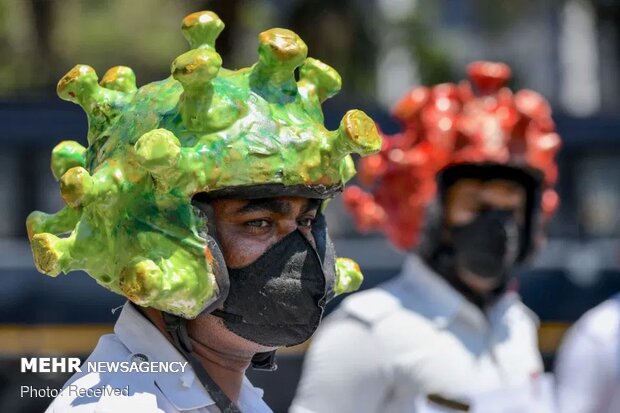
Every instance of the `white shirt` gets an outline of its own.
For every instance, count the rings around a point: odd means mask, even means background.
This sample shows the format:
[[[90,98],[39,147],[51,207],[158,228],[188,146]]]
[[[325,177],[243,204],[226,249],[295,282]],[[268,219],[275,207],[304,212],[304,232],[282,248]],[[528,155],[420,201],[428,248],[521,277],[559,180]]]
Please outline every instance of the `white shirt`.
[[[186,363],[185,359],[151,322],[146,319],[133,305],[126,302],[114,327],[114,333],[102,336],[93,352],[82,366],[82,371],[75,374],[65,385],[62,391],[47,409],[46,413],[106,413],[135,412],[145,413],[182,412],[203,413],[220,411],[187,362],[182,372],[93,372],[86,369],[88,362],[140,361],[173,362]],[[262,399],[263,391],[252,386],[248,379],[244,377],[238,405],[242,412],[261,413],[272,412]],[[98,397],[92,395],[97,388],[108,388],[107,392],[100,391]],[[83,389],[91,389],[90,396]],[[113,389],[118,389],[117,394],[113,394]],[[174,369],[179,370],[178,365]]]
[[[494,304],[486,314],[472,304],[414,255],[407,257],[401,275],[376,288],[350,296],[334,314],[326,320],[313,340],[305,361],[303,374],[291,413],[324,412],[422,412],[421,403],[426,403],[429,395],[472,404],[472,395],[519,387],[538,378],[544,370],[537,346],[537,319],[522,303],[516,293],[507,293]],[[490,408],[495,413],[505,410]]]
[[[558,405],[558,412],[563,413],[620,413],[620,293],[586,313],[568,332],[561,346],[556,363],[556,386]]]

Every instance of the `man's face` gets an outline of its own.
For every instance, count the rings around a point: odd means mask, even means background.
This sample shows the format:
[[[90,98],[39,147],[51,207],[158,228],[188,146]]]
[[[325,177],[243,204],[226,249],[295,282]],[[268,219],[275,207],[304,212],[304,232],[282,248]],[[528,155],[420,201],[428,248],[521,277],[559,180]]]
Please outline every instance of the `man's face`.
[[[292,232],[298,229],[314,244],[314,239],[311,232],[313,221],[317,214],[320,201],[298,197],[277,197],[252,200],[234,199],[216,199],[209,202],[213,210],[215,227],[219,243],[228,268],[243,268],[254,262],[273,245]],[[190,336],[203,345],[211,348],[224,349],[233,355],[271,351],[277,348],[261,345],[245,339],[226,328],[222,319],[209,314],[204,314],[191,321],[188,325]]]
[[[312,227],[312,222],[316,217],[320,201],[301,197],[275,197],[251,200],[235,199],[217,199],[211,202],[214,211],[216,231],[226,263],[229,268],[242,268],[253,262],[273,245],[296,229],[301,230],[311,243],[315,243],[311,233]]]
[[[512,181],[499,179],[495,180],[483,181],[475,179],[461,179],[447,189],[445,197],[444,222],[447,226],[467,224],[474,220],[480,211],[484,209],[496,209],[512,211],[517,224],[523,225],[525,219],[526,197],[525,189],[520,185]]]
[[[501,179],[484,181],[476,179],[461,179],[448,188],[445,195],[444,212],[444,239],[452,242],[449,228],[462,226],[472,223],[482,211],[488,210],[503,211],[511,215],[518,227],[522,227],[525,223],[526,211],[526,192],[522,185],[508,180]],[[493,277],[484,277],[457,265],[457,272],[460,278],[471,288],[478,292],[485,293],[495,289],[501,282],[501,278]],[[472,240],[485,238],[485,234],[478,233]],[[493,235],[489,232],[488,239],[492,239]]]

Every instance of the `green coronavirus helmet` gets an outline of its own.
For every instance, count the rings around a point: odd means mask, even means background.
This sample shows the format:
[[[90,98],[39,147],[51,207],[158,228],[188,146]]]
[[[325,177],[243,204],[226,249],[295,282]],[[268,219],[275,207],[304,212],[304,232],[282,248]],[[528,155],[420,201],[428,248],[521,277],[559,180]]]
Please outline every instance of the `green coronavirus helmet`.
[[[356,109],[346,113],[337,131],[328,131],[324,126],[321,103],[338,92],[342,82],[335,69],[307,56],[307,47],[295,33],[284,29],[271,29],[259,34],[259,61],[251,67],[234,71],[221,68],[222,59],[213,46],[224,25],[214,12],[197,12],[184,18],[182,29],[192,49],[173,60],[170,77],[136,89],[134,72],[125,66],[109,69],[100,82],[91,66],[77,65],[58,82],[58,96],[80,105],[88,115],[88,148],[67,140],[54,147],[51,163],[66,207],[53,215],[35,211],[28,217],[27,226],[37,270],[52,276],[75,270],[85,270],[101,285],[140,304],[191,319],[218,300],[222,294],[217,275],[220,252],[205,234],[205,222],[191,202],[195,194],[237,193],[252,198],[286,194],[325,199],[336,193],[355,172],[350,153],[367,154],[379,150],[381,141],[371,118]],[[350,260],[338,259],[335,293],[356,289],[361,281],[359,267]]]

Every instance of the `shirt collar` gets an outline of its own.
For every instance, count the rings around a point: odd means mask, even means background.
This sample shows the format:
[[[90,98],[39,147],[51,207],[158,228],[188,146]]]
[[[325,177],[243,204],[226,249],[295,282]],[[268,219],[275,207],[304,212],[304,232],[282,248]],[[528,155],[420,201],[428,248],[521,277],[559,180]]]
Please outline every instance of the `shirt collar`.
[[[416,309],[434,322],[439,328],[445,328],[454,322],[456,318],[463,319],[484,331],[489,328],[489,322],[499,321],[503,312],[507,309],[517,296],[513,293],[504,294],[500,299],[487,310],[487,315],[479,308],[470,302],[447,282],[443,277],[435,272],[416,254],[408,254],[400,276],[403,280],[408,292],[416,297]]]
[[[185,359],[153,324],[142,315],[131,303],[126,302],[114,327],[114,332],[121,342],[131,351],[132,355],[140,354],[147,357],[148,361],[165,362],[179,362],[186,363]],[[200,408],[215,404],[211,397],[195,374],[189,363],[187,363],[183,372],[152,372],[155,383],[168,400],[179,410],[188,410]]]

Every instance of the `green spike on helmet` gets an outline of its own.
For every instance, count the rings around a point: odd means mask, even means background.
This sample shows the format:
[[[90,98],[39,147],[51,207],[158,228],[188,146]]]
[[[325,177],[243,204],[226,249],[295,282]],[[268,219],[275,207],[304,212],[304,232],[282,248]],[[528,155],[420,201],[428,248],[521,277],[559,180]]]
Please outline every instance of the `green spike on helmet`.
[[[196,12],[183,19],[183,32],[192,49],[174,60],[169,78],[137,88],[132,70],[121,66],[110,69],[99,83],[95,72],[90,66],[78,65],[58,82],[58,93],[61,98],[80,104],[88,116],[88,149],[73,141],[62,142],[52,151],[52,171],[60,184],[61,194],[67,206],[55,214],[32,212],[26,222],[38,271],[54,276],[74,270],[85,270],[103,286],[135,302],[192,319],[217,299],[220,290],[213,271],[217,264],[203,235],[204,223],[190,203],[196,193],[231,190],[242,191],[267,185],[299,189],[300,193],[325,198],[341,187],[355,172],[350,153],[365,155],[380,150],[380,139],[372,120],[361,111],[352,110],[345,115],[337,131],[329,131],[324,127],[321,102],[337,93],[342,81],[334,69],[315,59],[307,58],[307,47],[295,33],[282,29],[271,29],[259,34],[259,60],[253,67],[232,71],[221,67],[221,58],[215,49],[215,40],[225,25],[213,12]],[[337,293],[356,289],[361,279],[359,268],[349,260],[338,260]],[[295,69],[299,69],[299,81],[295,79]]]

